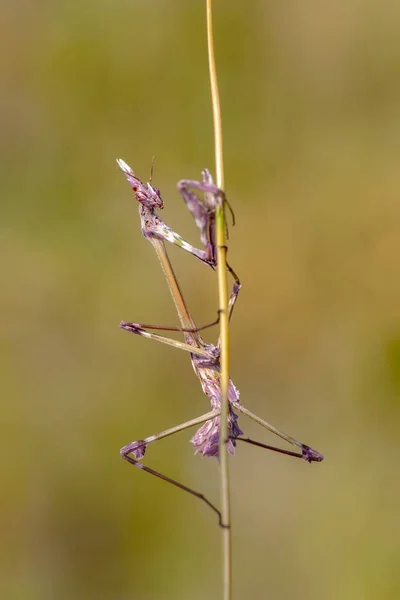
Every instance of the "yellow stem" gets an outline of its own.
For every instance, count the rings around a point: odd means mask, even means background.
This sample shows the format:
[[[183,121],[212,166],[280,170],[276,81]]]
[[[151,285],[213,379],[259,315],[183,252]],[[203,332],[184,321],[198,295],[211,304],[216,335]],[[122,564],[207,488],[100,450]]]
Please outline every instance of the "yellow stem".
[[[226,230],[224,208],[222,201],[216,209],[217,274],[220,316],[221,364],[220,382],[221,386],[221,418],[219,450],[221,473],[221,507],[222,523],[226,526],[222,529],[223,541],[223,600],[232,600],[232,558],[231,535],[230,498],[228,460],[226,446],[228,439],[228,395],[229,373],[229,347],[228,292],[226,260],[225,232]],[[214,136],[216,171],[216,182],[219,188],[224,189],[223,143],[220,103],[216,68],[212,22],[212,0],[206,0],[207,12],[207,34],[209,67],[214,129]]]
[[[213,36],[212,13],[212,0],[206,0],[207,6],[207,31],[208,51],[209,69],[213,116],[214,132],[215,159],[216,165],[216,184],[222,189],[224,189],[224,174],[223,151],[223,145],[222,124],[220,103],[218,81],[216,68],[214,44]]]

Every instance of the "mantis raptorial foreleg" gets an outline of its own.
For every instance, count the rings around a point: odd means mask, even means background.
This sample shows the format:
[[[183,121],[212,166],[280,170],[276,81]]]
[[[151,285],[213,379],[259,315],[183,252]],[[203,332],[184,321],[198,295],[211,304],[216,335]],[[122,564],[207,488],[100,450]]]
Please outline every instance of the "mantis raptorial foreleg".
[[[158,239],[164,242],[168,242],[184,250],[197,258],[212,268],[216,269],[215,251],[215,247],[209,237],[203,237],[204,231],[201,231],[201,240],[204,244],[206,249],[204,250],[196,247],[191,244],[174,231],[158,218],[156,224],[149,225],[145,224],[142,228],[143,236],[149,239],[153,238]],[[234,305],[242,285],[235,271],[227,264],[228,271],[230,272],[234,280],[234,284],[231,296],[230,304]],[[194,197],[200,202],[197,196]],[[212,229],[209,234],[212,235]]]
[[[155,211],[163,208],[163,202],[158,188],[154,187],[149,183],[145,185],[135,176],[133,170],[122,159],[118,159],[117,163],[125,175],[138,200],[146,214],[146,218],[141,217],[141,227],[143,235],[151,241],[152,238],[168,242],[188,252],[214,269],[216,268],[215,227],[215,213],[218,202],[226,203],[231,212],[234,224],[234,215],[223,191],[214,184],[210,173],[206,168],[202,171],[203,182],[193,180],[181,180],[178,184],[178,188],[199,230],[201,241],[205,249],[195,247],[174,231],[163,221]],[[231,314],[241,287],[241,283],[235,271],[227,264],[228,269],[234,279],[234,284],[229,303],[229,310]],[[204,203],[195,193],[191,191],[190,187],[204,192]]]
[[[164,222],[143,227],[142,230],[144,237],[149,238],[153,237],[170,243],[184,250],[213,268],[215,268],[215,264],[212,256],[210,257],[209,252],[206,250],[199,249],[188,242],[164,223]]]
[[[233,211],[226,197],[225,192],[214,184],[210,171],[207,169],[202,170],[202,182],[186,179],[180,180],[177,185],[178,189],[184,200],[188,209],[193,216],[200,233],[200,237],[203,245],[211,251],[211,254],[215,260],[215,248],[214,229],[216,208],[218,203],[228,206],[232,216],[233,226],[235,223],[235,219]],[[198,196],[190,188],[204,192],[204,201],[202,202]]]
[[[200,234],[200,240],[205,248],[203,261],[215,268],[217,263],[217,259],[215,235],[215,219],[217,204],[219,203],[226,204],[231,212],[233,224],[235,224],[235,219],[233,211],[226,197],[225,192],[216,186],[208,169],[202,170],[202,182],[185,179],[179,181],[177,185],[178,189],[184,200],[189,211],[192,215]],[[227,267],[234,280],[234,284],[229,303],[229,318],[241,287],[241,283],[235,271],[227,263]],[[204,192],[204,201],[201,200],[190,188]]]
[[[134,174],[133,170],[122,159],[118,159],[117,163],[127,178],[139,202],[153,213],[152,218],[142,220],[142,232],[145,238],[156,238],[170,243],[184,250],[215,269],[216,265],[215,230],[215,213],[218,202],[226,203],[231,212],[234,225],[234,214],[223,190],[216,186],[208,169],[202,171],[202,182],[184,179],[178,182],[177,187],[184,200],[189,211],[193,217],[200,234],[200,239],[205,249],[195,247],[173,230],[153,211],[163,209],[163,202],[159,190],[150,184],[144,185]],[[236,273],[228,263],[227,267],[235,281],[234,289],[232,295],[237,295],[241,287],[241,283]],[[190,189],[190,187],[204,192],[204,202]]]

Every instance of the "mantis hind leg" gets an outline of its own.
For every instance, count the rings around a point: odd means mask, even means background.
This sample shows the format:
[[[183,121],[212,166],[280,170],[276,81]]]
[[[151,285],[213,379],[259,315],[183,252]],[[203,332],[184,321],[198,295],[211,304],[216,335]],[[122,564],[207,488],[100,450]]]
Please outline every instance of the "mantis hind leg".
[[[217,507],[203,494],[190,487],[183,484],[174,479],[159,472],[145,465],[140,461],[143,457],[149,444],[167,437],[191,427],[202,423],[219,415],[219,409],[216,409],[206,414],[159,433],[138,441],[133,442],[121,448],[120,453],[122,458],[132,465],[160,479],[169,483],[201,500],[217,514],[220,527],[226,527],[222,522],[222,518],[221,513]]]

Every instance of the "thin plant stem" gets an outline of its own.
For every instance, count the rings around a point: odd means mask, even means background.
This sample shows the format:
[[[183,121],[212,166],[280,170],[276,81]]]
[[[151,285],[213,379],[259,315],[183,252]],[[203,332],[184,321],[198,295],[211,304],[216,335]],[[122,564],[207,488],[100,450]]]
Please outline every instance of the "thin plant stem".
[[[216,218],[217,268],[220,323],[220,333],[221,353],[220,357],[221,371],[220,377],[221,389],[221,406],[219,452],[221,477],[221,519],[224,526],[222,530],[223,542],[223,600],[232,600],[232,555],[229,476],[228,463],[228,457],[226,446],[228,439],[228,396],[229,374],[229,328],[228,305],[228,292],[225,235],[226,229],[224,210],[224,201],[219,201],[216,208]],[[210,81],[213,115],[216,173],[216,183],[219,188],[224,189],[223,144],[221,113],[215,57],[212,21],[212,0],[206,0],[208,53]]]
[[[213,115],[214,135],[215,158],[216,168],[216,182],[218,187],[224,190],[224,174],[223,151],[223,143],[222,124],[220,103],[218,81],[215,58],[212,17],[212,0],[206,0],[207,8],[207,31],[208,53],[210,83]]]

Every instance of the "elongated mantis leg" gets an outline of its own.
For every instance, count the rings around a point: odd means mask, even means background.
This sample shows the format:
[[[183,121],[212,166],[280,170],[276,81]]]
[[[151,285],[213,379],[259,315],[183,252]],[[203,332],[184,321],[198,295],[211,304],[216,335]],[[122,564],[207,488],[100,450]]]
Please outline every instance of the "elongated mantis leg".
[[[197,333],[200,329],[189,329],[174,327],[170,328],[162,326],[154,326],[122,321],[120,324],[120,328],[145,338],[160,342],[165,344],[188,352],[194,355],[207,359],[206,364],[209,366],[218,362],[219,352],[215,351],[215,346],[204,344],[204,347],[183,342],[146,331],[146,328]]]
[[[179,488],[200,499],[218,515],[219,525],[223,528],[221,513],[213,503],[203,494],[141,463],[140,460],[144,456],[146,449],[149,444],[167,437],[196,425],[200,424],[219,415],[219,409],[216,409],[206,414],[159,433],[138,441],[133,442],[123,447],[120,451],[122,458],[134,466]]]
[[[321,462],[324,456],[314,449],[283,432],[253,413],[241,404],[237,402],[232,402],[233,406],[240,412],[244,414],[268,430],[301,450],[301,457],[308,462]],[[254,445],[263,446],[258,443]],[[250,443],[255,443],[251,441]]]
[[[136,459],[138,460],[144,456],[146,449],[148,445],[157,441],[173,435],[181,431],[202,423],[219,415],[220,411],[218,408],[193,419],[185,422],[153,435],[147,437],[141,440],[132,442],[120,449],[121,455],[125,456],[128,454],[133,453]]]
[[[252,445],[273,451],[279,453],[298,458],[303,458],[303,454],[283,449],[278,447],[265,444],[257,441],[250,438],[245,438],[239,437],[235,439],[237,439]]]
[[[120,328],[145,338],[160,342],[178,349],[184,350],[191,353],[211,360],[215,360],[215,356],[206,349],[191,345],[187,343],[176,340],[146,331],[140,324],[121,321]]]
[[[145,330],[149,329],[153,330],[172,331],[187,333],[197,333],[218,324],[220,319],[219,316],[216,320],[210,324],[194,328],[185,328],[174,326],[165,326],[121,321],[120,328],[121,328],[137,335],[158,341],[190,352],[196,354],[200,354],[197,352],[193,352],[193,346],[188,344],[182,343],[178,341],[155,334],[151,334]],[[229,318],[230,320],[240,287],[235,283],[228,306]],[[205,356],[202,352],[201,354]]]
[[[236,437],[235,440],[239,440],[258,447],[269,450],[296,458],[305,459],[304,453],[299,453],[291,451],[274,446],[268,445],[257,441],[250,438]],[[323,460],[323,456],[318,453],[319,456],[311,459],[306,461],[308,462],[320,462]]]
[[[222,522],[222,517],[221,513],[217,507],[201,493],[169,477],[158,472],[151,468],[144,465],[133,458],[129,456],[123,456],[126,461],[144,471],[159,478],[164,481],[171,484],[196,497],[201,500],[211,508],[218,516],[218,522],[220,527],[227,527]]]
[[[199,333],[199,332],[212,327],[218,324],[220,320],[219,315],[216,320],[209,324],[200,327],[190,328],[186,328],[175,326],[167,326],[121,321],[120,324],[120,328],[144,337],[150,337],[150,339],[155,339],[155,341],[160,341],[169,345],[176,345],[174,340],[156,335],[154,336],[144,335],[148,329],[152,330],[171,331],[186,333]],[[229,317],[230,319],[239,290],[234,286],[228,307]],[[187,350],[193,353],[193,346],[190,345],[190,351],[188,344],[182,344],[178,342],[178,347],[184,350]],[[170,343],[165,340],[170,339]]]
[[[220,317],[218,316],[216,320],[206,325],[199,327],[190,328],[186,328],[175,326],[164,326],[148,324],[131,323],[121,322],[127,324],[133,327],[136,326],[143,329],[148,329],[168,331],[173,331],[187,333],[197,333],[206,329],[213,327],[219,323]]]
[[[231,319],[234,307],[238,297],[242,284],[234,270],[227,264],[228,269],[234,279],[234,282],[230,298],[228,304],[228,312],[229,320]]]

